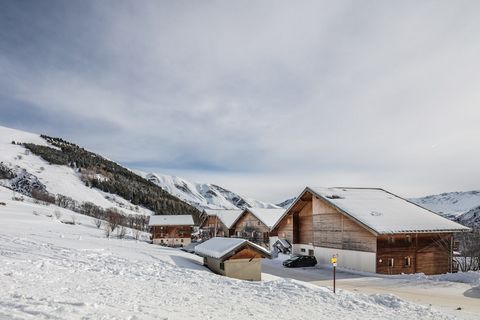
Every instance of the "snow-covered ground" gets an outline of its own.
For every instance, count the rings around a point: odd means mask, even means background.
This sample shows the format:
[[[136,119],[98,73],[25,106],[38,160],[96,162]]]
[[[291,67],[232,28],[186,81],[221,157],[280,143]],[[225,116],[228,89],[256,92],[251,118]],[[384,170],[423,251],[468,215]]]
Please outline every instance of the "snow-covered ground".
[[[446,319],[452,317],[431,308],[404,301],[390,294],[359,294],[341,290],[335,296],[330,290],[299,281],[269,277],[259,283],[231,279],[213,274],[204,268],[199,257],[178,250],[165,248],[130,239],[106,239],[101,229],[95,227],[92,219],[51,205],[47,206],[31,203],[27,199],[23,202],[13,201],[9,190],[0,187],[0,206],[0,319],[190,319],[293,319],[328,319],[339,317],[350,319]],[[77,225],[62,224],[53,213],[60,209],[62,216],[60,220],[75,220]]]
[[[480,319],[480,272],[471,272],[430,276],[426,276],[422,274],[386,276],[362,272],[354,272],[341,268],[337,272],[337,288],[348,290],[354,292],[368,294],[393,294],[408,301],[424,305],[430,305],[436,309],[462,319]],[[263,271],[269,275],[280,278],[290,278],[306,282],[323,287],[332,287],[332,273],[331,266],[318,266],[310,268],[284,268],[281,263],[289,256],[284,255],[275,260],[263,260]]]

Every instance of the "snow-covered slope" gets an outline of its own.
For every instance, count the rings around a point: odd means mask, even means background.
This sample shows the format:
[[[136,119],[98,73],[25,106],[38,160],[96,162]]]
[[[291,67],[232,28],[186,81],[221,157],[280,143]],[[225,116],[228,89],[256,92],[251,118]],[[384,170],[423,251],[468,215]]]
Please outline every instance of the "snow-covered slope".
[[[173,176],[155,173],[136,172],[141,175],[164,189],[164,190],[177,197],[198,208],[207,209],[243,209],[252,207],[257,208],[279,208],[278,206],[242,196],[213,184],[191,182],[181,178]]]
[[[410,199],[412,202],[445,216],[450,217],[456,217],[466,212],[475,207],[480,206],[480,191],[469,191],[465,192],[451,192],[434,195],[430,195],[425,197]]]
[[[16,173],[17,177],[26,177],[29,179],[21,179],[22,187],[28,188],[29,181],[43,185],[47,191],[53,194],[60,194],[72,198],[80,203],[85,202],[91,202],[101,207],[106,208],[115,207],[128,214],[140,214],[151,215],[153,211],[134,205],[117,195],[110,194],[94,188],[89,188],[81,180],[76,170],[68,166],[52,165],[47,162],[40,157],[30,152],[23,146],[11,142],[28,143],[32,143],[40,145],[49,146],[47,142],[38,135],[22,131],[0,126],[0,165],[9,169]],[[14,184],[16,179],[0,179],[0,185],[10,187]]]
[[[0,213],[0,319],[219,319],[331,319],[338,316],[347,319],[450,319],[451,317],[426,306],[422,306],[402,300],[392,295],[375,294],[371,295],[353,293],[339,289],[334,295],[329,288],[316,286],[295,280],[281,279],[255,282],[236,280],[214,274],[203,267],[200,257],[174,249],[166,248],[130,239],[107,239],[101,230],[96,228],[91,218],[51,205],[47,207],[27,201],[21,202],[11,200],[11,191],[0,188]],[[63,216],[76,218],[77,224],[71,225],[60,223],[53,214],[55,210],[62,210]]]
[[[295,201],[297,197],[293,197],[291,198],[286,200],[276,205],[282,208],[286,209]]]
[[[455,220],[456,221],[464,225],[471,227],[480,227],[480,206],[473,208],[466,212],[456,217]]]

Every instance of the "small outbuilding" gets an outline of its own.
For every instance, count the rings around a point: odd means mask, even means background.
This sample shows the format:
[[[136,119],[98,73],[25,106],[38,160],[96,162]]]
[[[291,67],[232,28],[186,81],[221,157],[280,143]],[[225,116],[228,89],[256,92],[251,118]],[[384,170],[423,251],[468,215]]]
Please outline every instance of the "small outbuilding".
[[[174,247],[183,247],[190,244],[192,231],[194,223],[193,219],[191,215],[155,215],[150,217],[149,224],[152,236],[152,243],[157,244]]]
[[[261,258],[271,258],[270,252],[260,246],[253,243],[245,239],[233,238],[215,237],[200,244],[195,247],[195,253],[204,257],[204,264],[215,273],[242,280],[261,280]]]

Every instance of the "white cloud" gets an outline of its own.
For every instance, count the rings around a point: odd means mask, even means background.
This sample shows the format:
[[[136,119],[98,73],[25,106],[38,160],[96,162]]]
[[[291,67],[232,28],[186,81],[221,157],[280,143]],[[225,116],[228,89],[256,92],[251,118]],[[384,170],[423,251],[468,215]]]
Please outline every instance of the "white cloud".
[[[74,53],[80,63],[74,66],[56,63],[55,57],[33,56],[33,61],[47,59],[49,63],[29,69],[29,62],[5,55],[0,65],[8,76],[0,84],[1,94],[56,112],[85,121],[102,118],[112,126],[83,134],[57,132],[121,162],[153,164],[166,173],[179,173],[208,182],[212,179],[246,195],[273,201],[296,192],[303,185],[356,185],[383,186],[407,195],[478,187],[476,167],[480,158],[478,121],[480,117],[478,85],[480,78],[478,4],[471,2],[412,2],[392,3],[339,1],[335,2],[206,2],[198,3],[153,1],[139,7],[135,2],[95,2],[90,9],[98,19],[81,32],[84,51]],[[84,28],[88,17],[65,16],[72,25]],[[61,28],[61,21],[52,22],[51,28]],[[59,31],[63,39],[74,35]],[[54,46],[62,46],[60,36]],[[70,52],[68,46],[60,52]]]

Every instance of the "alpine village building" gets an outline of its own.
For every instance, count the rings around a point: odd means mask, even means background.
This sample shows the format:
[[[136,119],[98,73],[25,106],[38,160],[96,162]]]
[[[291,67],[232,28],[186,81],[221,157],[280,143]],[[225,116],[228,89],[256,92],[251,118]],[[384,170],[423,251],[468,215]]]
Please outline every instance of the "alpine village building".
[[[173,247],[183,247],[191,243],[191,238],[194,222],[191,215],[154,215],[150,217],[149,224],[152,240],[153,243]]]
[[[248,208],[243,210],[205,210],[206,214],[200,227],[205,238],[211,238],[216,236],[221,237],[243,238],[264,247],[270,247],[270,231],[273,226],[283,215],[286,209],[252,208]]]
[[[255,281],[261,280],[261,262],[262,258],[272,258],[269,251],[245,239],[235,238],[215,237],[200,244],[195,247],[195,253],[204,258],[204,265],[214,272],[226,276],[239,279]]]
[[[447,219],[387,191],[376,188],[307,188],[297,198],[272,228],[271,235],[280,239],[286,239],[293,244],[293,253],[303,255],[315,255],[319,264],[327,264],[332,256],[336,254],[338,266],[355,270],[383,274],[422,273],[429,275],[446,273],[453,271],[453,233],[458,232],[466,232],[470,229]]]

